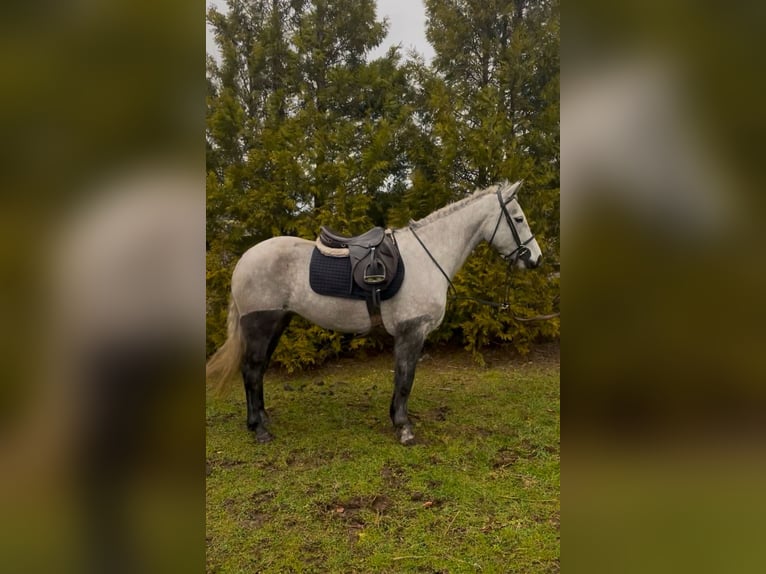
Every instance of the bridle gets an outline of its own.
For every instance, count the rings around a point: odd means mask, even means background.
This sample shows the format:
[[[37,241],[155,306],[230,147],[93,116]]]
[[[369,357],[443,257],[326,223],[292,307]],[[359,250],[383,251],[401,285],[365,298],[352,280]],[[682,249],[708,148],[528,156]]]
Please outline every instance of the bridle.
[[[510,229],[517,247],[511,252],[505,255],[499,254],[503,259],[512,264],[519,260],[529,263],[531,256],[531,252],[527,245],[535,239],[533,234],[524,242],[521,241],[519,234],[507,209],[507,205],[517,197],[515,191],[508,200],[504,202],[500,188],[498,188],[496,193],[501,209],[498,219],[491,237],[489,241],[491,247],[504,215]]]
[[[520,259],[528,263],[532,253],[527,246],[534,238],[533,234],[527,241],[522,242],[506,206],[517,196],[514,192],[507,202],[503,201],[500,189],[496,192],[501,208],[501,212],[489,242],[491,246],[503,217],[504,216],[509,226],[517,246],[510,254],[500,256],[509,263],[507,271],[505,302],[501,303],[469,296],[458,296],[457,291],[449,277],[416,232],[413,225],[408,226],[410,231],[432,261],[448,282],[448,290],[451,294],[450,300],[471,300],[483,305],[490,306],[504,311],[510,309],[509,295],[510,289],[509,275],[512,264]],[[525,322],[547,320],[557,317],[561,314],[557,312],[551,314],[528,317],[513,316],[516,320]]]

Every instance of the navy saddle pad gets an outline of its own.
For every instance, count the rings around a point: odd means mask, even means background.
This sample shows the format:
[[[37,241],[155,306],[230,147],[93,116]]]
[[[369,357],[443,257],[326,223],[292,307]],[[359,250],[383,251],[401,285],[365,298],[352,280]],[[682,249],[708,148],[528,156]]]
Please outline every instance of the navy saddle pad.
[[[370,296],[370,292],[363,289],[353,282],[351,264],[349,257],[333,257],[323,255],[318,249],[314,248],[310,264],[309,282],[312,289],[317,293],[323,295],[364,300]],[[405,269],[403,261],[400,256],[397,268],[396,274],[391,284],[380,292],[380,300],[386,300],[392,298],[399,290],[403,281]]]

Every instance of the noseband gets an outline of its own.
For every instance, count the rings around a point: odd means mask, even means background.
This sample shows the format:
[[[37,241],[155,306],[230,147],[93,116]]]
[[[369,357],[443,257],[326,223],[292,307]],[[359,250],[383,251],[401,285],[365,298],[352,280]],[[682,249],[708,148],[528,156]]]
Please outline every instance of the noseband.
[[[492,235],[489,241],[489,245],[491,246],[498,230],[503,216],[507,222],[517,246],[513,251],[505,255],[501,254],[502,258],[512,264],[520,259],[528,263],[531,256],[531,252],[527,246],[534,238],[532,234],[529,239],[524,242],[522,242],[506,206],[516,197],[516,193],[512,194],[506,203],[503,199],[500,188],[496,192],[501,209],[501,213],[498,217],[498,219]]]

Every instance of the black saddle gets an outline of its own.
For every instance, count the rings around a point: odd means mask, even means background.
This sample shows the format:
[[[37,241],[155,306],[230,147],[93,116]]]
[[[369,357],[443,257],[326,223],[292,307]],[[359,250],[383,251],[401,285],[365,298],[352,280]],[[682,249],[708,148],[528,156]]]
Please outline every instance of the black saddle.
[[[381,227],[375,227],[358,236],[346,237],[336,233],[322,225],[319,238],[322,243],[328,247],[336,249],[347,249],[351,264],[353,281],[361,288],[373,294],[373,302],[379,304],[376,294],[390,285],[396,273],[399,261],[399,250],[392,233]]]
[[[378,246],[385,239],[385,230],[381,227],[375,227],[360,235],[356,236],[348,237],[340,235],[323,225],[320,230],[320,241],[325,245],[332,248],[346,248],[352,245],[363,247]]]
[[[349,237],[340,235],[322,225],[319,236],[319,242],[332,250],[340,250],[334,256],[348,259],[351,271],[346,291],[349,297],[361,291],[365,296],[373,323],[379,323],[380,317],[379,313],[380,301],[392,297],[401,285],[404,271],[394,233],[381,227],[375,227],[360,235]]]

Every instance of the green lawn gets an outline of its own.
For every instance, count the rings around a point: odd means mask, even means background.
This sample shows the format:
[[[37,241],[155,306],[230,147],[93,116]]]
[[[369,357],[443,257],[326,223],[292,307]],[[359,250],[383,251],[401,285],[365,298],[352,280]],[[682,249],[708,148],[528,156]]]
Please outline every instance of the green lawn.
[[[207,572],[530,572],[559,572],[559,368],[557,348],[549,347],[523,358],[497,352],[487,356],[487,367],[477,367],[464,352],[432,352],[420,362],[409,406],[418,441],[411,448],[399,445],[388,417],[393,375],[391,355],[340,360],[312,372],[289,375],[275,371],[267,373],[265,395],[275,441],[265,445],[257,444],[245,425],[244,399],[240,384],[223,398],[207,398]]]

